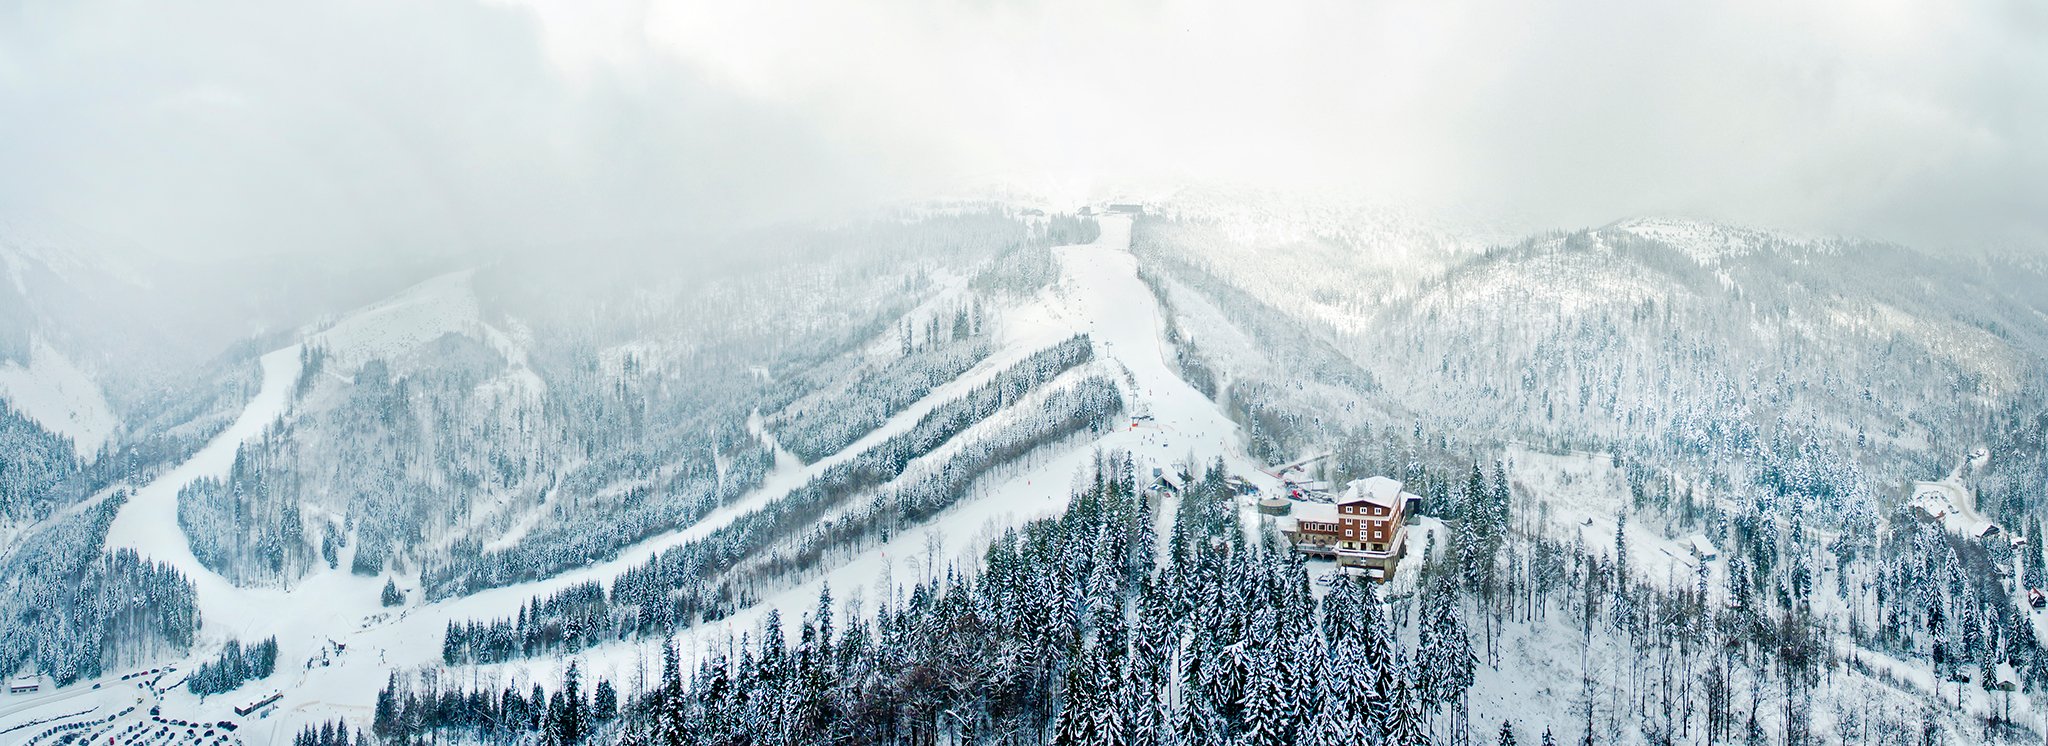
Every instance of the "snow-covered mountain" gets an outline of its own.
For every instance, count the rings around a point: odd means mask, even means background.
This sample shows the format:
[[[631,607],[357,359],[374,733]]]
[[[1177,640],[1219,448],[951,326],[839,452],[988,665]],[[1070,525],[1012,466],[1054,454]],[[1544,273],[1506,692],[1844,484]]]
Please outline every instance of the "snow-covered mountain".
[[[141,281],[123,267],[87,261],[71,248],[79,240],[7,220],[0,223],[0,401],[50,432],[68,439],[80,457],[89,460],[118,432],[120,422],[101,387],[96,369],[112,365],[108,354],[117,324],[93,301],[122,296],[142,286]]]
[[[550,711],[509,724],[511,702],[601,680],[622,712],[577,721],[611,739],[672,727],[731,734],[740,716],[792,743],[838,728],[843,740],[1030,741],[1172,733],[1284,741],[1491,739],[1496,730],[1628,743],[1870,737],[1893,733],[2041,732],[2030,699],[2048,676],[2024,590],[2041,576],[2039,552],[1982,535],[1982,524],[2032,538],[2048,473],[2048,314],[2023,266],[1950,263],[1903,246],[1659,218],[1515,237],[1392,209],[1189,191],[1091,220],[1030,208],[955,202],[862,221],[732,235],[720,266],[593,265],[529,258],[427,275],[390,295],[229,351],[212,373],[221,381],[132,426],[167,443],[0,536],[0,580],[10,591],[0,665],[57,677],[55,693],[0,705],[0,730],[96,705],[95,735],[162,718],[238,722],[243,742],[278,742],[334,719],[386,739],[533,740],[572,716]],[[1387,586],[1308,581],[1332,567],[1295,560],[1253,498],[1285,492],[1275,465],[1306,458],[1296,482],[1392,475],[1425,501],[1398,573]],[[1969,498],[1971,530],[1917,518],[1900,486],[1921,480]],[[683,659],[671,690],[659,680],[666,645]],[[447,712],[394,712],[461,691]],[[168,664],[181,674],[124,681],[119,674]],[[236,713],[275,691],[265,720]],[[2009,669],[2019,691],[1983,687]]]

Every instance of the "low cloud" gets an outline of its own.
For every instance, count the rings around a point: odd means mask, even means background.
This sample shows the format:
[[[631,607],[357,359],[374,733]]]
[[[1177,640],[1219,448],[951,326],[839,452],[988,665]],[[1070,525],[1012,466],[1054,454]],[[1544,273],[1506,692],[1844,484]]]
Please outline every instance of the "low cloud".
[[[1416,2],[1158,0],[1082,2],[532,0],[508,3],[437,0],[281,4],[215,0],[173,4],[35,1],[0,11],[0,206],[59,214],[170,253],[216,255],[402,255],[633,243],[673,251],[672,237],[731,221],[767,220],[996,182],[1028,186],[1214,182],[1351,192],[1378,199],[1496,211],[1563,227],[1655,212],[1896,238],[1929,245],[2039,245],[2048,232],[2048,13],[2030,2],[1739,2],[1670,6],[1613,0]]]

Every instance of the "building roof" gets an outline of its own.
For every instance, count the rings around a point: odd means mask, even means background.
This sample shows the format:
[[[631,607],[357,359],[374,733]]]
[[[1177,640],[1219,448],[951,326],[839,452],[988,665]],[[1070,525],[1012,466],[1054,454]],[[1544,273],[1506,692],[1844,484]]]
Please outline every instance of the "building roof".
[[[1299,520],[1336,524],[1339,520],[1337,506],[1329,503],[1293,501],[1291,514]]]
[[[1701,556],[1706,556],[1717,555],[1717,549],[1714,544],[1703,535],[1696,534],[1690,537],[1690,543],[1694,551]]]
[[[1352,504],[1361,502],[1391,508],[1400,508],[1402,500],[1402,482],[1383,476],[1374,476],[1349,482],[1345,492],[1337,501],[1338,505]]]

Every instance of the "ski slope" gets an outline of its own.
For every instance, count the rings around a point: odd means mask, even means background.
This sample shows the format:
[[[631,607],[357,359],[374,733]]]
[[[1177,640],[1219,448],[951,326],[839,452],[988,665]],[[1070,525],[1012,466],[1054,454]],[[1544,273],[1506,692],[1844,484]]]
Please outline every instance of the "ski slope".
[[[194,583],[202,623],[211,628],[240,618],[256,607],[255,591],[236,587],[198,561],[177,521],[177,497],[181,489],[203,477],[222,477],[229,474],[241,445],[257,436],[283,416],[289,404],[291,388],[300,370],[300,347],[295,345],[266,354],[260,360],[262,380],[258,391],[235,421],[183,464],[163,474],[136,491],[116,516],[106,536],[106,549],[133,548],[146,557],[171,565]]]
[[[1149,423],[1124,422],[1098,438],[1082,438],[1038,452],[974,485],[972,494],[927,525],[899,532],[895,538],[714,624],[698,626],[681,634],[677,642],[686,660],[709,655],[756,629],[771,610],[793,629],[828,584],[837,603],[869,610],[906,586],[944,574],[949,566],[972,561],[1003,529],[1062,511],[1099,452],[1130,450],[1141,470],[1191,460],[1198,465],[1222,457],[1228,468],[1270,490],[1278,487],[1246,453],[1239,428],[1219,407],[1176,375],[1155,297],[1136,275],[1136,261],[1129,251],[1130,219],[1115,215],[1102,220],[1102,235],[1092,244],[1055,248],[1062,279],[1034,301],[1006,314],[999,335],[1000,349],[970,375],[934,390],[930,398],[898,416],[914,419],[931,405],[962,393],[987,366],[1003,367],[1045,345],[1082,331],[1092,336],[1098,355],[1095,365],[1117,368],[1129,411],[1148,411],[1155,418]],[[575,655],[585,678],[599,675],[630,682],[638,672],[659,671],[660,649],[656,641],[617,642]],[[556,681],[567,664],[566,659],[541,659],[473,668],[483,680]],[[847,456],[886,436],[879,431],[846,449]],[[499,616],[515,614],[517,605],[504,607]]]
[[[176,521],[176,492],[200,477],[226,475],[240,446],[286,413],[299,368],[298,345],[264,355],[262,387],[230,428],[186,462],[139,490],[116,518],[106,546],[130,547],[179,569],[194,581],[203,625],[193,652],[176,663],[186,670],[212,657],[230,637],[250,642],[275,634],[280,650],[277,674],[206,702],[180,689],[164,694],[165,713],[198,720],[233,719],[232,707],[282,689],[276,718],[244,723],[243,735],[251,744],[286,740],[302,723],[340,716],[366,724],[377,691],[391,670],[439,665],[441,635],[450,621],[510,617],[530,598],[591,580],[607,582],[665,549],[690,541],[781,498],[819,473],[910,427],[934,407],[963,395],[1020,359],[1076,333],[1090,334],[1098,357],[1089,367],[1120,382],[1129,410],[1152,414],[1149,423],[1122,422],[1100,437],[1076,436],[991,473],[966,498],[925,526],[912,529],[722,621],[687,631],[680,643],[692,658],[756,627],[771,609],[794,625],[829,582],[837,599],[872,607],[882,594],[944,572],[947,564],[975,558],[986,541],[1005,528],[1061,511],[1098,452],[1129,450],[1145,474],[1150,467],[1223,458],[1232,470],[1256,480],[1269,480],[1246,453],[1238,428],[1220,408],[1178,377],[1153,293],[1137,278],[1128,217],[1111,216],[1094,243],[1054,249],[1062,277],[1031,300],[1005,310],[996,331],[997,350],[965,375],[941,385],[841,452],[807,465],[785,457],[759,488],[696,523],[630,547],[612,560],[545,579],[437,602],[384,609],[377,602],[383,579],[348,574],[353,545],[344,550],[339,569],[318,568],[289,587],[237,587],[198,563]],[[587,677],[607,677],[628,686],[660,656],[656,640],[608,644],[576,655]],[[393,335],[345,322],[318,336],[331,350],[401,347],[450,328],[422,320]],[[567,660],[539,659],[456,670],[447,675],[476,680],[555,681]],[[449,297],[465,278],[457,275],[422,286],[378,315],[411,317]],[[416,579],[402,577],[400,583],[416,598]]]

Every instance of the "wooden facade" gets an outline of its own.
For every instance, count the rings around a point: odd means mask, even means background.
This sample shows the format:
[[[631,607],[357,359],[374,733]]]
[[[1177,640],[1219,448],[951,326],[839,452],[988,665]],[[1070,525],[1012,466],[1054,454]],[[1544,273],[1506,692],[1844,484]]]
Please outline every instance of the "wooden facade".
[[[1294,549],[1305,555],[1337,561],[1340,566],[1363,568],[1368,576],[1384,581],[1391,579],[1405,551],[1405,530],[1409,507],[1417,498],[1401,490],[1401,483],[1385,476],[1352,481],[1335,503],[1297,503],[1291,522],[1282,526]]]

